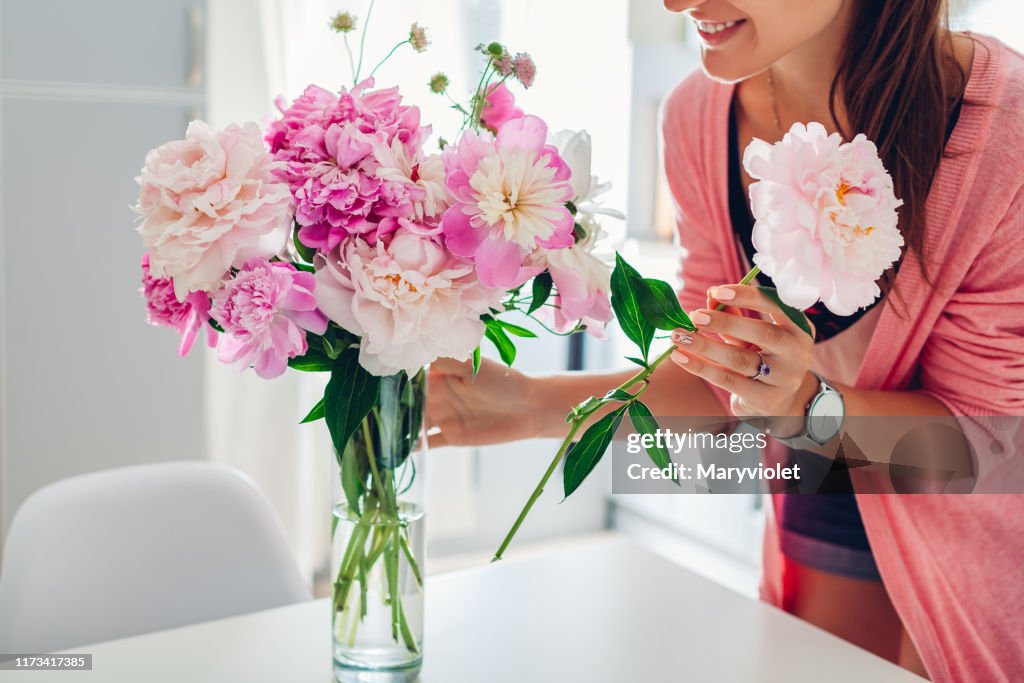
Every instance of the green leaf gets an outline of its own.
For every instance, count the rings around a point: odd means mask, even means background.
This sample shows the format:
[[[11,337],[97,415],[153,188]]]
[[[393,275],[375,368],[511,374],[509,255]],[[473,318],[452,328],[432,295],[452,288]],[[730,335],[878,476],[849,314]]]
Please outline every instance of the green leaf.
[[[495,321],[507,332],[515,336],[523,338],[536,338],[537,334],[526,328],[501,320]]]
[[[627,356],[625,359],[631,362],[644,368],[647,368],[648,363],[642,359]]]
[[[655,279],[643,279],[643,285],[637,289],[637,296],[641,312],[648,323],[658,329],[671,331],[677,328],[681,328],[691,331],[695,331],[695,327],[681,307],[675,292],[669,284],[663,281]]]
[[[573,493],[593,470],[603,456],[620,424],[627,407],[624,405],[595,422],[570,449],[566,457],[563,473],[563,486],[565,498]]]
[[[534,278],[532,285],[532,297],[530,306],[528,308],[528,313],[532,313],[539,309],[548,299],[552,291],[553,283],[550,273],[545,271]]]
[[[473,377],[475,378],[479,371],[482,359],[482,355],[480,346],[478,345],[474,350],[472,358],[473,368]]]
[[[316,250],[302,243],[299,238],[299,233],[301,226],[296,222],[294,222],[293,237],[293,243],[299,256],[308,263],[312,263],[316,252]]]
[[[761,292],[775,303],[785,314],[788,318],[813,339],[814,335],[812,328],[805,314],[801,311],[784,303],[780,298],[776,289],[772,287],[760,286],[758,288]]]
[[[629,415],[631,423],[638,434],[650,434],[654,436],[659,427],[657,422],[650,410],[645,404],[639,401],[634,401],[629,406]],[[658,445],[656,438],[647,450],[649,456],[653,463],[660,469],[671,467],[672,462],[667,450],[663,445]],[[678,480],[674,480],[678,486]]]
[[[604,395],[604,400],[623,401],[629,401],[633,399],[633,394],[620,388],[612,389]]]
[[[324,407],[324,401],[322,398],[299,423],[301,424],[310,423],[323,418],[325,414]]]
[[[315,268],[311,265],[305,263],[297,262],[290,262],[297,270],[303,271],[309,273],[315,273]]]
[[[292,358],[288,360],[288,366],[293,369],[300,371],[311,372],[322,372],[331,371],[333,367],[333,362],[324,352],[322,348],[310,346],[307,351],[303,356]]]
[[[211,317],[207,321],[210,326],[215,330],[220,333],[224,333],[224,328]]]
[[[502,360],[506,365],[511,366],[515,360],[516,354],[516,348],[505,332],[500,324],[494,319],[485,321],[485,337],[491,341],[497,349]]]
[[[347,348],[336,360],[331,371],[331,377],[325,390],[324,399],[325,417],[336,451],[343,454],[352,435],[363,420],[377,402],[380,385],[380,378],[369,373],[358,363],[359,349]]]
[[[565,419],[566,423],[570,423],[582,417],[584,417],[594,412],[604,404],[604,400],[593,396],[590,396],[572,409]]]
[[[655,330],[642,314],[636,294],[637,289],[646,286],[642,277],[617,252],[616,265],[611,276],[611,304],[616,317],[625,335],[639,347],[646,365],[650,346],[654,336]]]

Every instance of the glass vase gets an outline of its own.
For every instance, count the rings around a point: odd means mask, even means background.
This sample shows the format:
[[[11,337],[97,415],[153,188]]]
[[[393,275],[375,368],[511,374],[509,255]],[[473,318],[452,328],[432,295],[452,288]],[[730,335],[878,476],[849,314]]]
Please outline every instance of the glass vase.
[[[425,408],[426,374],[423,370],[411,378],[404,372],[381,379],[378,400],[337,459],[332,527],[332,563],[334,578],[332,604],[332,631],[335,680],[344,683],[379,681],[416,681],[422,663],[424,587],[424,516],[423,501],[426,440],[422,422]]]

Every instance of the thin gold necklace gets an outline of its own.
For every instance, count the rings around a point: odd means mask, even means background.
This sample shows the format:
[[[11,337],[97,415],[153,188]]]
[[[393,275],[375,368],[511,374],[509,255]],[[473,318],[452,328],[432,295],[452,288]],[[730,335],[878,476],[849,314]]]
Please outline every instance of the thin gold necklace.
[[[784,134],[781,124],[780,118],[777,105],[773,74],[770,66],[767,71],[767,76],[770,92],[771,104],[775,128],[780,136]]]

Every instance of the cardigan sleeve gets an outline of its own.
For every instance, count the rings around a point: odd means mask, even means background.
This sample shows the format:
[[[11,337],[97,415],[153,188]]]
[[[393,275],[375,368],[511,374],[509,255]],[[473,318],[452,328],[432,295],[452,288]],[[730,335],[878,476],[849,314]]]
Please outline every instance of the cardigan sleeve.
[[[920,360],[922,389],[946,404],[954,415],[1024,415],[1024,188],[1020,188],[988,242],[975,259],[958,288],[947,303],[924,346]]]
[[[676,238],[681,254],[681,264],[678,273],[681,285],[677,291],[682,306],[687,312],[706,306],[707,290],[712,286],[726,282],[726,269],[722,254],[724,247],[714,237],[712,220],[706,205],[708,188],[711,180],[698,162],[701,126],[698,116],[692,113],[696,106],[689,96],[694,81],[692,77],[683,82],[667,99],[663,111],[662,123],[664,171],[670,192],[676,225]]]
[[[662,149],[663,167],[670,192],[676,225],[676,239],[680,249],[681,263],[678,274],[681,285],[677,290],[677,295],[683,309],[688,312],[707,306],[707,289],[728,281],[723,252],[725,248],[714,236],[712,217],[707,204],[711,180],[706,170],[697,162],[700,137],[707,127],[700,119],[698,106],[692,90],[697,88],[702,75],[695,74],[679,85],[666,100],[662,113]],[[730,393],[716,386],[708,384],[709,389],[727,412],[730,405]]]
[[[1024,192],[1023,188],[1017,194],[989,240],[970,267],[964,279],[943,310],[922,350],[920,384],[923,391],[941,401],[956,418],[973,451],[975,460],[975,493],[1018,493],[1024,489],[1024,415]]]

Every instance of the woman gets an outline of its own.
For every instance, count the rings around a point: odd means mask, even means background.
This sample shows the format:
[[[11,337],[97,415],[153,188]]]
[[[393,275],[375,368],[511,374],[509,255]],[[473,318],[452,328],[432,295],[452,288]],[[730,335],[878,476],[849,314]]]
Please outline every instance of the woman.
[[[660,415],[789,416],[786,434],[802,437],[810,400],[829,389],[843,395],[846,416],[1020,415],[1024,404],[1024,189],[1024,59],[993,39],[955,34],[946,29],[944,2],[933,0],[665,0],[666,7],[695,21],[701,38],[703,72],[689,77],[669,96],[664,113],[664,165],[677,207],[683,286],[679,296],[701,334],[675,333],[674,363],[661,365],[644,400]],[[1018,638],[1024,606],[1024,582],[1006,578],[1019,575],[1024,534],[1024,504],[1018,496],[912,496],[863,494],[859,475],[837,479],[838,496],[776,496],[768,517],[762,596],[780,607],[935,681],[1010,680],[1024,673],[1024,639]],[[753,252],[746,192],[751,180],[741,168],[740,153],[753,138],[777,141],[794,122],[817,121],[848,139],[861,132],[876,143],[904,204],[899,220],[907,248],[896,269],[880,283],[885,296],[849,319],[809,310],[817,331],[814,341],[796,329],[755,287],[736,286]],[[486,362],[474,382],[464,364],[443,362],[432,369],[429,411],[440,444],[481,444],[537,436],[564,437],[564,413],[587,396],[603,393],[631,373],[529,376]],[[757,376],[762,357],[773,366],[769,376]],[[847,419],[847,431],[867,429]]]

